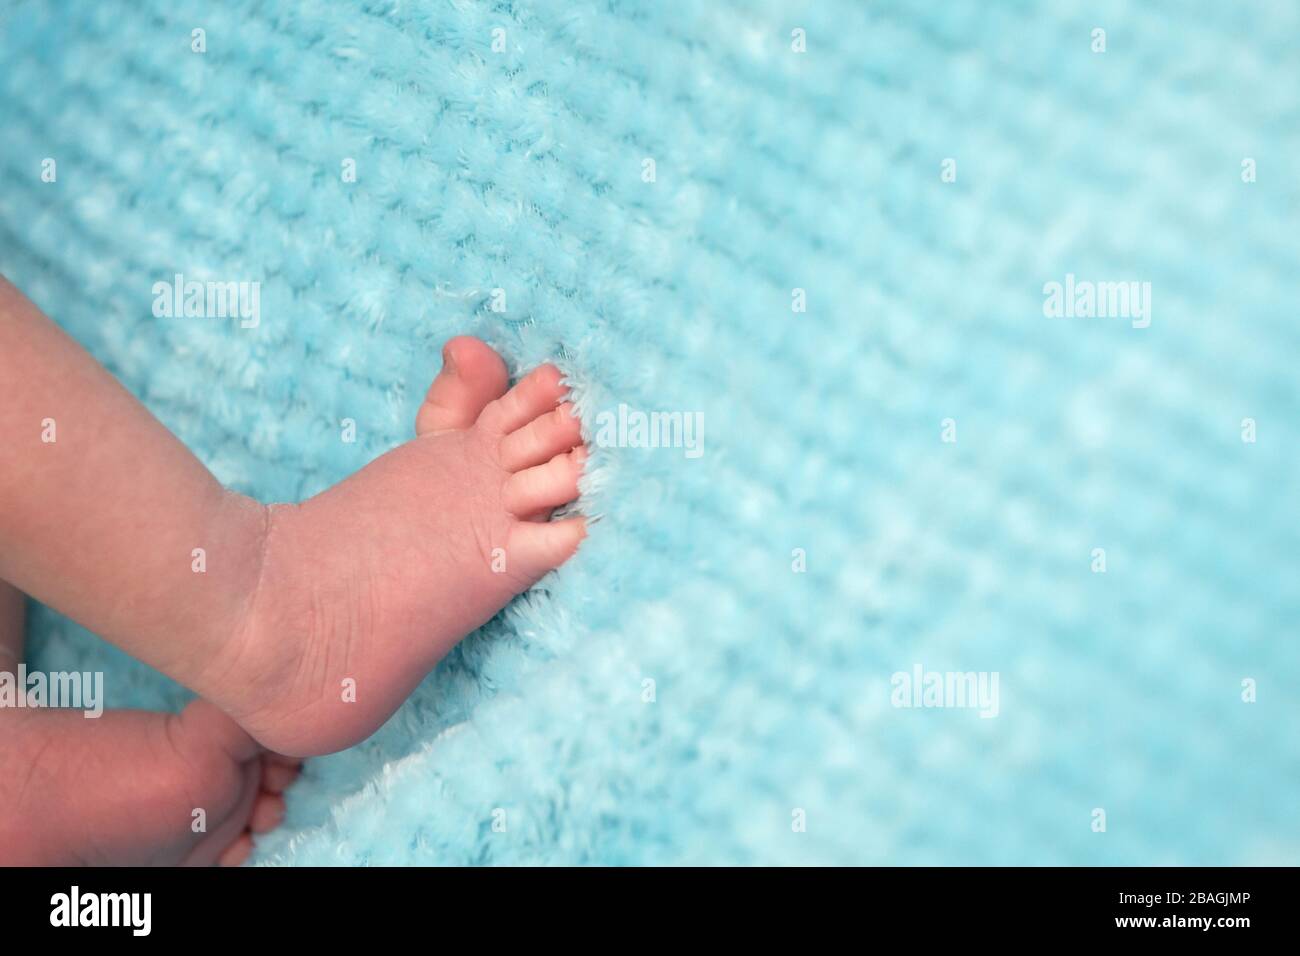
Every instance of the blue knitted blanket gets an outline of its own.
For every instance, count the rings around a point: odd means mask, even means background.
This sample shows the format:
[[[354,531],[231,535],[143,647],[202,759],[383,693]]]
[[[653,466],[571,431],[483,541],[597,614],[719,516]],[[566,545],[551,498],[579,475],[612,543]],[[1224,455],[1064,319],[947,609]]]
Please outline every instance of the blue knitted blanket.
[[[1290,3],[711,0],[706,3],[559,0],[6,1],[0,14],[0,269],[105,364],[228,485],[266,500],[302,500],[406,438],[446,337],[477,334],[520,370],[553,359],[570,378],[595,449],[579,507],[597,520],[578,557],[461,644],[378,735],[348,752],[313,761],[292,792],[286,826],[259,842],[259,863],[1295,863],[1300,857],[1300,508],[1297,493],[1300,230],[1300,8]],[[39,666],[105,670],[110,706],[177,707],[185,692],[44,608],[29,634]],[[256,318],[167,315],[153,289],[182,281],[257,283]]]

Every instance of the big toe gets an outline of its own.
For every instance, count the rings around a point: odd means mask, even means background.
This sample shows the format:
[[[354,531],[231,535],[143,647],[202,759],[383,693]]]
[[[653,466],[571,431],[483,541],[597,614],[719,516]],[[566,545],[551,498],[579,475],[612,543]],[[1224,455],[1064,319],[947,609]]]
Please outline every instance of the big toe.
[[[443,349],[444,367],[430,387],[416,418],[416,433],[421,436],[442,431],[469,428],[490,402],[504,394],[508,383],[508,374],[504,361],[493,349],[480,340],[469,336],[458,336],[448,341]]]

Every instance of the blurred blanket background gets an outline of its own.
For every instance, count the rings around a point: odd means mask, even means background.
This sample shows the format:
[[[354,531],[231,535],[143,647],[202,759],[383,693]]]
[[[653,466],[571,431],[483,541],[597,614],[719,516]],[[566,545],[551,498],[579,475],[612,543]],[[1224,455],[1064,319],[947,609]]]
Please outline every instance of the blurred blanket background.
[[[307,498],[411,435],[414,412],[450,335],[480,335],[518,371],[554,359],[571,378],[587,428],[616,407],[703,416],[703,449],[601,447],[592,459],[580,508],[598,519],[579,556],[461,645],[378,735],[348,752],[309,762],[282,829],[259,843],[257,863],[527,863],[1292,863],[1300,861],[1300,507],[1297,503],[1300,335],[1300,7],[1290,3],[1157,3],[623,2],[4,0],[0,11],[0,270],[104,363],[229,486],[269,501]],[[44,608],[29,628],[35,667],[104,670],[111,706],[178,707],[185,692]],[[260,284],[259,321],[154,316],[152,288],[175,277]],[[905,707],[911,675],[997,675],[996,716],[963,706]],[[1111,317],[1047,316],[1050,282],[1150,288]]]

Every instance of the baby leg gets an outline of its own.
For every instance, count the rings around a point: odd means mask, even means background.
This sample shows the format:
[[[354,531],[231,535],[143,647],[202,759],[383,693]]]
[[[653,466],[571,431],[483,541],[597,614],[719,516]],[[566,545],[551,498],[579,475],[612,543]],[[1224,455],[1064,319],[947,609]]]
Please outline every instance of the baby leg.
[[[200,694],[236,720],[265,747],[302,757],[344,748],[372,734],[455,643],[572,555],[586,531],[583,518],[547,522],[550,511],[575,499],[587,452],[558,368],[543,365],[509,388],[506,363],[483,342],[462,336],[446,344],[443,368],[416,416],[416,436],[332,488],[303,503],[265,506],[229,491],[110,374],[0,277],[0,444],[6,455],[0,474],[0,577]]]

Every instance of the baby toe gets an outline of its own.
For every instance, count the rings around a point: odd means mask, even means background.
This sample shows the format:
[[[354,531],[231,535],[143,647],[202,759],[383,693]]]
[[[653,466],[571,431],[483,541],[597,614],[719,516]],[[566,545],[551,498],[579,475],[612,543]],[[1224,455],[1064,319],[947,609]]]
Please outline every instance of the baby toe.
[[[491,431],[503,435],[521,428],[539,416],[555,408],[568,393],[567,386],[561,385],[563,375],[554,365],[545,364],[533,370],[501,397],[489,403],[478,420],[478,424]]]
[[[258,797],[253,807],[249,820],[249,829],[254,833],[258,834],[267,832],[278,826],[284,819],[286,806],[283,797],[277,794],[262,793]]]
[[[511,530],[508,549],[513,565],[522,575],[530,580],[535,580],[550,570],[564,563],[575,553],[586,534],[586,520],[580,516],[557,521],[536,523],[524,522],[514,526]]]
[[[253,845],[251,834],[244,832],[220,854],[217,860],[217,865],[224,867],[234,867],[242,865],[252,853]]]
[[[568,451],[581,443],[581,422],[574,414],[573,406],[567,402],[557,408],[534,419],[523,427],[512,432],[503,439],[500,446],[500,458],[502,467],[513,472],[545,463],[558,454]]]
[[[274,755],[269,754],[264,756],[261,786],[262,791],[274,794],[280,793],[287,789],[299,776],[301,761],[290,762],[286,759],[278,760],[272,759]]]
[[[579,493],[578,484],[587,456],[585,446],[556,455],[545,463],[516,472],[507,479],[502,490],[502,501],[506,510],[515,516],[523,518],[560,506],[577,498]]]

